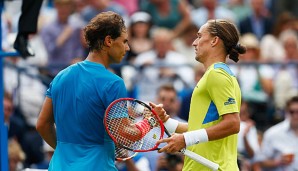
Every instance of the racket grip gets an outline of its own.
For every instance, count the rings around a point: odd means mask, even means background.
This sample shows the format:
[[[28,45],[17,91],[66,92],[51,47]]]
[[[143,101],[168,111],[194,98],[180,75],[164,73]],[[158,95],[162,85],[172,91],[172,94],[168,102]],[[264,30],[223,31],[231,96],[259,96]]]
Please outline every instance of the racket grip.
[[[205,166],[213,170],[213,171],[217,171],[219,168],[219,164],[213,162],[193,152],[186,149],[182,149],[180,152],[184,154],[186,156],[187,156],[193,160],[198,162],[199,163],[200,163]]]

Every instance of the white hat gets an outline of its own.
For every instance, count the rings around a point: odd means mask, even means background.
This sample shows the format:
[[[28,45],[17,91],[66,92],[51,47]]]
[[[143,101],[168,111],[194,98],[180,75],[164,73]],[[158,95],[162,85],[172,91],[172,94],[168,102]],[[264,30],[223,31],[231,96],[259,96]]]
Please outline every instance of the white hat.
[[[130,19],[130,23],[133,24],[138,22],[142,22],[149,23],[151,21],[151,17],[150,14],[147,13],[142,11],[138,11],[140,12],[136,12],[131,15]]]
[[[245,45],[248,48],[252,48],[259,49],[260,47],[259,48],[260,44],[259,41],[255,35],[251,33],[247,33],[243,35],[242,35],[240,39],[241,44]]]

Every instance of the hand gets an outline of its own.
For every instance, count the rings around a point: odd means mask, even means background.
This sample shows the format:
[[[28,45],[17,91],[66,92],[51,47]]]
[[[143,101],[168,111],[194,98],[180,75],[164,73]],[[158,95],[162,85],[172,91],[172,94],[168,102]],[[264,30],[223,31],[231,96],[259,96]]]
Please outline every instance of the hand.
[[[61,47],[66,41],[67,40],[69,39],[74,30],[70,26],[66,26],[62,32],[59,36],[56,41],[56,45],[59,47]]]
[[[168,144],[164,146],[164,147],[157,151],[160,153],[162,152],[171,153],[179,152],[182,149],[186,147],[185,141],[184,139],[184,135],[182,134],[176,134],[174,133],[171,137],[159,140],[158,142],[157,140],[158,145],[160,143],[166,143]]]
[[[292,163],[294,159],[294,154],[286,154],[282,155],[280,160],[282,161],[280,161],[281,165],[288,165]]]
[[[159,104],[157,105],[151,102],[149,104],[156,113],[160,119],[161,119],[163,123],[167,121],[170,117],[170,116],[166,114],[166,112],[163,108],[163,104]]]

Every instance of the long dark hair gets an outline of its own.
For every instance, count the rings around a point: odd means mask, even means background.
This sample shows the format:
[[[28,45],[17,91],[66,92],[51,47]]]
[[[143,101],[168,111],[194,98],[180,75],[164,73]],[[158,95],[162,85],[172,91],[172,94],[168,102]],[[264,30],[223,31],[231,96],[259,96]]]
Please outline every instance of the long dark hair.
[[[218,36],[219,38],[223,40],[224,45],[226,52],[226,53],[229,57],[231,59],[235,62],[238,62],[239,58],[239,54],[244,54],[246,51],[246,47],[240,44],[239,41],[239,32],[234,24],[226,20],[221,19],[218,19],[214,20],[209,20],[208,23],[208,27],[207,29],[210,34],[214,36]]]

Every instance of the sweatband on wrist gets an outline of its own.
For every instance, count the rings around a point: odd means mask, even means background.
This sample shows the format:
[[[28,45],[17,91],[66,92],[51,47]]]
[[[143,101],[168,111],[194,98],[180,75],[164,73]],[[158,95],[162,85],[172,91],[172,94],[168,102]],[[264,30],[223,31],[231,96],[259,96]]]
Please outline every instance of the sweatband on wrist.
[[[141,138],[142,138],[151,130],[151,126],[148,120],[146,119],[143,120],[135,124],[136,127],[140,130],[141,134]]]
[[[177,120],[170,118],[164,123],[165,128],[167,129],[170,134],[175,133],[176,130],[178,126],[179,122]]]
[[[208,142],[208,137],[207,133],[205,129],[201,129],[193,131],[183,133],[186,145],[186,147],[194,145],[200,143],[204,142]]]

